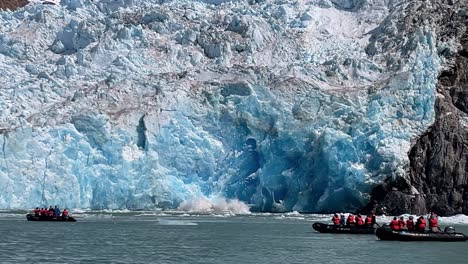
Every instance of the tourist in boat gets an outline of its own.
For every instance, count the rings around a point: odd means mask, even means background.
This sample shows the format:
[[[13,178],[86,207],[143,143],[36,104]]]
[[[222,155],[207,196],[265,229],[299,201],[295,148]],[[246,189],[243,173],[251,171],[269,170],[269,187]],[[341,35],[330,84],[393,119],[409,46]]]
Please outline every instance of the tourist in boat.
[[[359,226],[363,226],[364,224],[364,220],[360,214],[358,214],[356,218],[356,225]]]
[[[434,214],[432,212],[429,220],[429,227],[430,231],[435,233],[440,232],[442,231],[439,229],[437,216]]]
[[[399,225],[399,229],[401,230],[405,229],[406,224],[403,216],[402,215],[398,221]]]
[[[406,222],[406,224],[408,231],[414,231],[415,224],[413,220],[413,216],[409,216],[409,218]]]
[[[350,213],[348,216],[346,225],[350,226],[354,226],[356,222],[355,221],[355,217],[354,215]]]
[[[346,222],[345,215],[341,214],[340,219],[340,224],[341,226],[345,226]]]
[[[58,217],[56,218],[60,217],[61,213],[61,212],[57,205],[56,205],[54,209],[54,217]]]
[[[47,216],[47,212],[46,208],[41,208],[40,213],[41,217],[43,217]]]
[[[338,215],[339,214],[335,214],[332,218],[332,221],[335,226],[339,226],[340,224],[340,219]]]
[[[36,207],[33,212],[34,212],[35,217],[39,217],[40,215],[40,209],[37,207]]]
[[[368,214],[365,219],[365,225],[370,228],[371,227],[373,227],[373,219],[371,215],[369,214]]]
[[[416,223],[416,230],[420,232],[424,232],[426,227],[426,221],[423,216],[420,216]]]
[[[392,221],[390,223],[390,228],[393,230],[398,231],[400,230],[400,226],[399,221],[397,218],[398,217],[394,217]]]
[[[52,217],[51,218],[54,216],[55,212],[54,208],[51,206],[50,206],[48,210],[48,217]]]
[[[67,209],[64,209],[62,212],[62,218],[66,220],[67,218],[68,220],[68,217],[69,213]]]

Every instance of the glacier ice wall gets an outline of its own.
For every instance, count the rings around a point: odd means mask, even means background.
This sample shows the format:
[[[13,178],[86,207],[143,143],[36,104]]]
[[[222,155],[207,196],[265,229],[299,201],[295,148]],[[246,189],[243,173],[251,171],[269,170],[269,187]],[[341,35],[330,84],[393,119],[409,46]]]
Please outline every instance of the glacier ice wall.
[[[312,212],[355,209],[363,206],[374,183],[406,173],[411,140],[421,133],[433,122],[436,79],[441,63],[434,41],[434,31],[430,22],[406,32],[398,23],[410,1],[350,0],[223,1],[62,0],[60,6],[32,4],[14,12],[0,12],[0,155],[0,208],[19,208],[55,204],[77,208],[126,208],[130,209],[175,208],[193,199],[220,197],[242,201],[259,211],[296,211]]]

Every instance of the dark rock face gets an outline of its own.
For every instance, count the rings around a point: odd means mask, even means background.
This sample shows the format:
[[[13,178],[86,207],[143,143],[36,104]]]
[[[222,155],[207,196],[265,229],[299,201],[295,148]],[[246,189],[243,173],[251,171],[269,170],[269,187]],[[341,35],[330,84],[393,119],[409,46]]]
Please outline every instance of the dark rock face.
[[[442,73],[439,79],[438,92],[441,96],[436,100],[436,121],[429,131],[416,142],[409,155],[411,164],[410,175],[411,184],[424,196],[426,210],[438,212],[443,215],[451,215],[459,213],[468,214],[468,58],[466,54],[468,50],[468,39],[463,39],[463,50],[459,52],[454,67]]]
[[[379,213],[396,214],[406,213],[421,214],[431,211],[436,212],[441,215],[468,214],[468,55],[468,38],[464,38],[462,42],[463,49],[459,52],[452,67],[448,70],[442,72],[439,78],[438,95],[436,102],[436,118],[435,122],[426,133],[419,138],[409,153],[410,163],[409,179],[400,179],[396,181],[390,181],[377,187],[372,194],[372,201],[366,210],[375,210]]]
[[[0,10],[14,10],[18,8],[20,8],[28,4],[29,2],[26,0],[3,0],[1,1],[0,2]]]
[[[446,14],[446,18],[440,20],[439,35],[440,40],[457,35],[462,49],[456,54],[447,56],[450,62],[449,67],[440,74],[437,89],[437,97],[435,105],[436,116],[434,124],[429,128],[427,132],[417,139],[409,153],[410,165],[407,177],[390,180],[376,187],[371,195],[371,201],[364,210],[394,215],[405,213],[422,214],[429,212],[435,212],[441,215],[468,214],[468,33],[466,29],[468,25],[468,15],[462,13],[459,21],[450,20],[454,13],[454,9]]]

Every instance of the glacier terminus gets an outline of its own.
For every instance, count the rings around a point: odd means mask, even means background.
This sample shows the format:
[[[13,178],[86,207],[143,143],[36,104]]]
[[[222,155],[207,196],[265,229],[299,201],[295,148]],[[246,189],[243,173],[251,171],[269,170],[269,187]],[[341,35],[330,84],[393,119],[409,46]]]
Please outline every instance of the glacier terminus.
[[[427,16],[417,23],[412,23],[412,17],[438,7],[435,1],[380,0],[210,0],[200,1],[178,0],[63,0],[54,4],[31,3],[14,11],[0,11],[0,208],[11,209],[56,204],[71,208],[114,209],[158,209],[209,210],[214,206],[238,208],[243,211],[274,211],[324,212],[357,210],[367,204],[373,186],[390,178],[406,177],[409,164],[408,153],[414,140],[434,122],[437,78],[446,61],[446,54],[454,53],[459,48],[453,38],[438,39],[437,17]]]

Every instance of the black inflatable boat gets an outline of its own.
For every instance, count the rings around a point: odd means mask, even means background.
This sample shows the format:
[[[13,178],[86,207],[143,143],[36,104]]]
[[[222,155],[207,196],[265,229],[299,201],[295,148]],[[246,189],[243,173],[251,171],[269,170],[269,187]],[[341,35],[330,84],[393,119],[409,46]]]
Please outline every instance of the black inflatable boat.
[[[325,224],[316,222],[312,225],[313,229],[321,233],[330,233],[351,234],[374,234],[375,230],[375,228],[364,226],[338,226]]]
[[[66,218],[58,217],[59,218],[53,217],[48,217],[36,216],[33,214],[27,214],[26,217],[28,221],[36,221],[55,222],[74,222],[78,221],[74,218],[70,216]]]
[[[436,233],[427,231],[423,232],[410,232],[405,230],[403,231],[393,231],[389,226],[385,226],[377,229],[375,233],[377,237],[381,240],[406,241],[439,241],[448,242],[467,241],[468,237],[462,233],[456,233],[453,228],[447,229],[451,231],[444,230],[446,232],[440,232]]]

